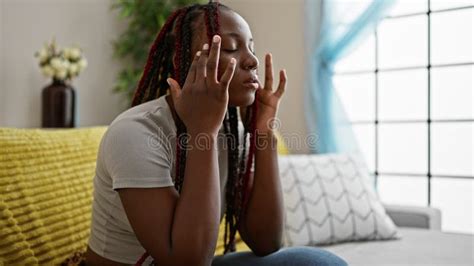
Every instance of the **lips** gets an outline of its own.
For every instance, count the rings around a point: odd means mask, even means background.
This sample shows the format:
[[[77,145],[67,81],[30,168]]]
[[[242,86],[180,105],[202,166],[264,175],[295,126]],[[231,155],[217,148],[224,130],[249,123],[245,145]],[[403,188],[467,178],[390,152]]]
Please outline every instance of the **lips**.
[[[259,85],[258,80],[256,77],[252,77],[248,79],[243,82],[244,86],[251,87],[257,89],[258,89]]]
[[[258,79],[256,77],[252,77],[244,81],[244,83],[258,83]]]

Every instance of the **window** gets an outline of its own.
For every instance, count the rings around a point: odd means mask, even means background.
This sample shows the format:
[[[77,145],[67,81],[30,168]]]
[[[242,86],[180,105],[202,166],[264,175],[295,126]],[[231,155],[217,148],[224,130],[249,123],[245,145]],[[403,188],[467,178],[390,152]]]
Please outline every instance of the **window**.
[[[351,122],[355,133],[369,166],[376,178],[376,184],[382,200],[386,203],[437,207],[441,209],[443,216],[442,226],[445,231],[465,232],[474,233],[474,167],[474,109],[473,78],[474,74],[473,37],[474,4],[472,0],[399,0],[388,16],[384,18],[372,35],[367,38],[355,50],[336,65],[333,81]]]

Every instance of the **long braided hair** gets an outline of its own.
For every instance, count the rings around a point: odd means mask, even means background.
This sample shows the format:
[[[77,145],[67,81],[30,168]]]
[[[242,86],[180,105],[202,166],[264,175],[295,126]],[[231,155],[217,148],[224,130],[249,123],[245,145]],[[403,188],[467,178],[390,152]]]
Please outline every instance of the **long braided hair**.
[[[223,4],[210,1],[207,5],[197,4],[176,10],[166,21],[151,47],[143,74],[134,95],[132,102],[133,106],[152,100],[167,94],[168,89],[167,78],[172,77],[183,87],[192,59],[191,49],[193,34],[197,30],[195,24],[200,15],[203,15],[209,43],[214,35],[219,33],[220,28],[219,19],[219,9],[232,10]],[[223,124],[228,150],[228,176],[225,194],[226,201],[224,245],[224,253],[235,252],[235,235],[244,210],[248,200],[251,185],[250,178],[250,172],[253,161],[255,148],[255,115],[258,107],[255,103],[247,107],[244,123],[244,144],[239,146],[238,117],[236,107],[228,107]],[[183,183],[186,164],[186,127],[175,111],[174,112],[176,119],[175,123],[177,128],[176,147],[176,156],[175,187],[180,194]],[[247,144],[249,149],[247,159],[245,159]],[[241,151],[241,155],[239,159],[239,151]]]

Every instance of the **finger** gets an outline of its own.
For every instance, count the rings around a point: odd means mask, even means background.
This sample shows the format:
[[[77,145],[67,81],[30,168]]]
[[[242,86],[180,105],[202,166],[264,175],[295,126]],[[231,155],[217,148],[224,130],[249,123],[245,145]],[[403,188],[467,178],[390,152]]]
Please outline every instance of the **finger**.
[[[278,97],[280,98],[284,93],[286,89],[287,78],[286,71],[287,70],[281,70],[280,73],[280,78],[278,87],[275,93],[274,94]]]
[[[175,101],[180,97],[181,93],[181,89],[180,86],[177,81],[171,78],[169,78],[166,80],[170,87],[170,91],[173,102],[177,102]]]
[[[195,55],[192,62],[190,67],[188,71],[188,74],[186,78],[185,84],[188,83],[193,83],[195,82],[196,74],[197,63],[201,53],[201,51],[198,51]]]
[[[220,82],[221,87],[223,90],[227,90],[228,87],[233,76],[235,70],[236,60],[235,58],[231,58],[231,59],[227,66],[225,71],[222,76]]]
[[[263,88],[262,84],[260,80],[257,80],[258,85],[258,89],[263,89]]]
[[[272,56],[269,52],[266,56],[265,61],[265,82],[264,89],[270,90],[270,91],[272,90],[273,82],[273,73]]]
[[[207,43],[203,45],[202,50],[197,63],[196,76],[196,83],[200,78],[205,77],[206,77],[206,67],[208,55],[209,46]]]
[[[207,69],[208,79],[214,83],[218,83],[218,69],[219,57],[221,40],[220,36],[216,35],[213,38],[212,46],[209,55],[207,65]]]

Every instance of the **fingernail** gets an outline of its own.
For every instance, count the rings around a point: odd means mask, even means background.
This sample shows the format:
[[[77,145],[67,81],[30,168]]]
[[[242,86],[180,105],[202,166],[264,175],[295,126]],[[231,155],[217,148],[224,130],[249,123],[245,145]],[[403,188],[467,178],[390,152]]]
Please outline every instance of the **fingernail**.
[[[214,43],[218,43],[220,38],[218,35],[214,35],[213,40]]]
[[[166,80],[169,86],[170,85],[171,87],[171,82],[169,77],[167,80],[166,78]]]
[[[203,45],[203,50],[208,50],[209,46],[207,43]]]
[[[199,51],[196,53],[196,57],[197,55],[198,57],[201,55],[201,51]]]

